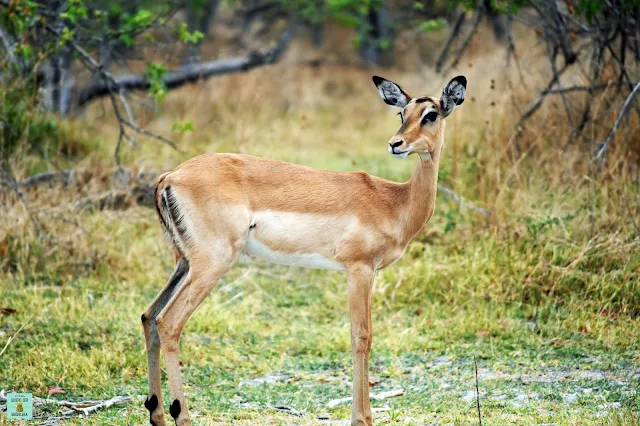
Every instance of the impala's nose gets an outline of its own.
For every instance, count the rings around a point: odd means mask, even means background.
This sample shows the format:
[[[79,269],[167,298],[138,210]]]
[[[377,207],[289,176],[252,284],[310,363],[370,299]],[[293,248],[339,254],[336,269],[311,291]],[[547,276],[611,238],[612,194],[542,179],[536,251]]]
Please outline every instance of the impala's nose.
[[[389,142],[389,145],[392,150],[397,147],[401,146],[403,143],[403,141],[401,140],[399,141],[393,142]]]

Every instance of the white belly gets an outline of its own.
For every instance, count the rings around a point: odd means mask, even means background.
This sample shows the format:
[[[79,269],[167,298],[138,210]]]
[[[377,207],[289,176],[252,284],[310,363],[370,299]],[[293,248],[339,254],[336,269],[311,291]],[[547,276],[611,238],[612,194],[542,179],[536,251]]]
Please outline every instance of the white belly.
[[[290,253],[274,251],[257,240],[253,238],[250,231],[244,250],[246,254],[265,260],[272,263],[309,268],[339,270],[344,270],[343,266],[339,263],[326,258],[319,254],[315,253]]]

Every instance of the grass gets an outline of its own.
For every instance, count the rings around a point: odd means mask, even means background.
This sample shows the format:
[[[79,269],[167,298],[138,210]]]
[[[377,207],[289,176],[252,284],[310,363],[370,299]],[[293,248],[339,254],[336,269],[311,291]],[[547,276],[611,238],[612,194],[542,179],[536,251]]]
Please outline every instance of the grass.
[[[427,228],[411,243],[401,262],[377,274],[373,306],[374,341],[370,370],[381,380],[371,392],[404,388],[404,396],[374,402],[376,424],[477,425],[473,356],[477,356],[484,425],[628,425],[639,424],[640,259],[638,178],[635,170],[619,160],[630,154],[621,139],[614,145],[605,170],[590,165],[589,154],[573,148],[561,154],[555,136],[564,125],[551,106],[538,113],[541,124],[523,135],[526,149],[515,162],[508,154],[515,115],[506,100],[522,93],[488,89],[490,78],[500,80],[501,74],[484,75],[494,62],[489,54],[464,71],[470,82],[468,102],[448,119],[447,138],[440,179],[462,195],[495,213],[490,220],[439,196],[435,215]],[[15,314],[0,314],[0,344],[14,337],[0,357],[0,389],[30,392],[45,398],[48,388],[60,386],[66,391],[50,399],[82,400],[146,394],[146,360],[139,316],[171,273],[171,260],[153,211],[138,206],[124,211],[75,211],[67,207],[76,193],[45,191],[31,195],[30,203],[46,212],[39,216],[52,240],[37,240],[20,203],[8,196],[0,226],[0,308],[14,308]],[[349,417],[350,405],[327,408],[329,400],[350,396],[351,361],[345,278],[339,273],[273,266],[257,261],[235,266],[187,323],[181,345],[185,385],[195,424],[326,424],[318,415],[338,424]],[[125,163],[137,169],[167,169],[196,153],[219,151],[245,152],[335,170],[362,170],[397,181],[407,179],[415,162],[393,160],[385,151],[386,141],[400,123],[378,98],[367,71],[326,67],[319,78],[316,70],[285,65],[213,80],[200,88],[186,88],[170,94],[154,116],[139,110],[141,124],[168,135],[175,121],[194,121],[195,133],[174,134],[184,152],[179,154],[150,140],[125,153]],[[76,122],[66,123],[65,131],[82,145],[94,147],[91,154],[73,159],[75,166],[94,170],[110,167],[117,127],[103,117],[97,104]],[[65,424],[102,425],[145,425],[147,414],[140,401]],[[397,73],[391,76],[410,90],[425,86],[432,95],[440,91],[442,77]],[[267,408],[279,404],[307,411],[303,419]],[[261,386],[243,385],[243,380],[277,374],[282,378]],[[46,166],[30,156],[18,164],[25,174]],[[86,195],[109,186],[97,179],[75,191]],[[623,136],[634,139],[639,131],[633,120]],[[51,404],[36,414],[55,415],[59,407]],[[287,81],[286,87],[264,82]],[[0,415],[0,425],[12,424]]]

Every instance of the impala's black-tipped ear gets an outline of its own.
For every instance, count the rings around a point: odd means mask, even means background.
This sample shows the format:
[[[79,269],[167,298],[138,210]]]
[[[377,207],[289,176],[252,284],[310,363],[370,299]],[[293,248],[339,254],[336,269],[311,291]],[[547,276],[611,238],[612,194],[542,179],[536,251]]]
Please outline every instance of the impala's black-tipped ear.
[[[387,104],[400,108],[404,108],[411,99],[411,96],[398,85],[390,81],[378,76],[373,76],[372,79],[378,90],[382,98]]]
[[[464,76],[457,76],[447,83],[443,90],[441,101],[441,112],[444,117],[448,116],[452,112],[454,108],[462,104],[465,101],[467,80]]]

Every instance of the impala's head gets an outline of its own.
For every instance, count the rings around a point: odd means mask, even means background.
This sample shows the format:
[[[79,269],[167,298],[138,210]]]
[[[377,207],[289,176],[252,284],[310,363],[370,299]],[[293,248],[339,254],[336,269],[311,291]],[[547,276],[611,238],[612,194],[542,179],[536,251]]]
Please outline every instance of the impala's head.
[[[374,75],[373,80],[382,98],[387,104],[402,109],[399,113],[402,124],[396,133],[389,141],[389,152],[397,158],[404,158],[413,153],[433,153],[437,145],[444,137],[445,119],[455,108],[464,102],[466,91],[466,79],[463,75],[455,77],[444,87],[441,98],[429,97],[422,97],[414,98],[399,86],[393,82]]]

